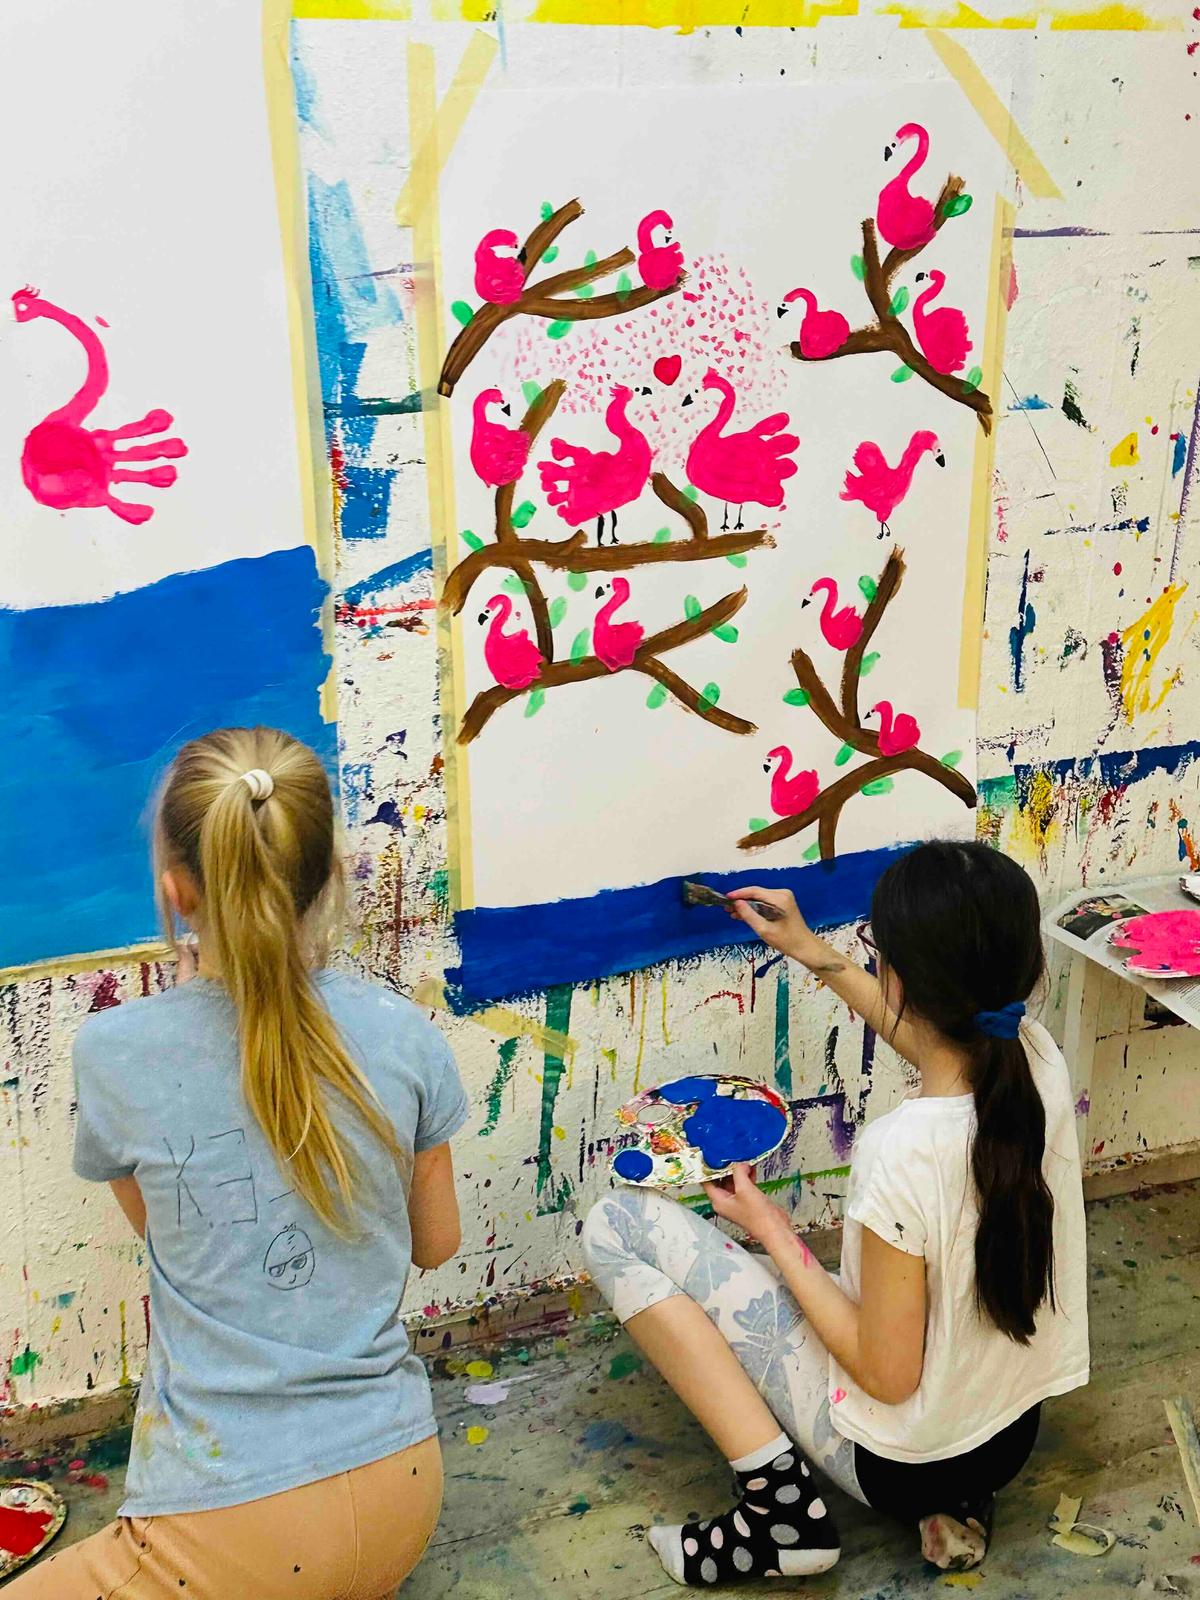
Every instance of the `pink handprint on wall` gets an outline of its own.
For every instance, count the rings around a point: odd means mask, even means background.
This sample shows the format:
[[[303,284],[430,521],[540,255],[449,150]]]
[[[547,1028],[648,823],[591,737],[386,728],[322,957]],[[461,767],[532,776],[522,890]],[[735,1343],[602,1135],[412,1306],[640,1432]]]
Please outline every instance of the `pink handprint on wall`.
[[[41,298],[35,289],[25,288],[13,295],[14,314],[20,323],[42,318],[57,322],[77,339],[87,356],[87,371],[83,384],[72,398],[37,424],[25,438],[21,461],[22,479],[35,501],[57,510],[105,507],[126,522],[141,524],[153,517],[154,506],[118,499],[111,491],[113,484],[138,483],[164,489],[176,482],[177,468],[168,464],[135,469],[128,463],[162,461],[187,455],[187,446],[178,436],[117,448],[123,441],[143,439],[172,427],[173,417],[165,410],[155,408],[138,421],[109,430],[82,426],[106,392],[109,380],[107,356],[98,334],[80,318]]]

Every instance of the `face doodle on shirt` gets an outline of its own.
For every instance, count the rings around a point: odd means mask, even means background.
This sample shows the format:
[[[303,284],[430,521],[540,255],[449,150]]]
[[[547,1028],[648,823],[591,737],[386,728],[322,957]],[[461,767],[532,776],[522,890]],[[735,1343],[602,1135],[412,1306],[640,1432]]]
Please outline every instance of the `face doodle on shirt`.
[[[311,1239],[303,1230],[292,1224],[272,1240],[262,1266],[268,1282],[275,1289],[289,1291],[306,1286],[312,1278],[315,1266],[315,1255]]]

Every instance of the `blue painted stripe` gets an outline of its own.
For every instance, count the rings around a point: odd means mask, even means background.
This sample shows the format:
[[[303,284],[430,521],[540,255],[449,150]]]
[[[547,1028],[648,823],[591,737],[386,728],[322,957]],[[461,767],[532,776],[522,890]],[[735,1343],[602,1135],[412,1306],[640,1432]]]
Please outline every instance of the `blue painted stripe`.
[[[309,546],[178,575],[101,602],[0,613],[0,747],[6,754],[0,769],[0,967],[128,944],[153,936],[156,930],[148,836],[150,797],[165,766],[186,740],[223,725],[267,724],[284,728],[317,749],[331,772],[336,772],[336,731],[319,716],[319,693],[330,663],[322,645],[317,616],[326,591]]]
[[[419,572],[432,571],[432,549],[426,548],[398,562],[381,569],[347,588],[342,597],[344,603],[351,606],[358,605],[370,598],[406,583]]]
[[[859,853],[801,868],[765,869],[715,875],[685,874],[634,887],[603,891],[591,897],[509,908],[476,908],[455,914],[462,964],[446,973],[453,1008],[462,1012],[492,1000],[636,970],[663,961],[756,942],[754,934],[719,909],[683,906],[682,877],[695,877],[723,890],[749,885],[792,889],[808,922],[817,929],[841,926],[867,915],[874,883],[887,866],[908,844]]]

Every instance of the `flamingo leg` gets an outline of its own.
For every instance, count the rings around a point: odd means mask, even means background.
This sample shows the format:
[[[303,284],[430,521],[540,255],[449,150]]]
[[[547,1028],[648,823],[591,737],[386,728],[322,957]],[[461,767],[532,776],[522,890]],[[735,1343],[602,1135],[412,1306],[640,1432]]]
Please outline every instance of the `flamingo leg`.
[[[737,520],[735,524],[735,531],[741,531],[744,527],[743,514],[744,510],[744,506],[739,506]]]
[[[724,510],[724,515],[722,525],[722,531],[729,531],[729,510],[728,503],[725,503]]]
[[[614,509],[610,514],[610,543],[615,546],[618,542],[616,533],[617,523],[617,515]]]
[[[880,540],[891,536],[891,531],[888,522],[885,520],[880,522],[880,530],[877,537]]]

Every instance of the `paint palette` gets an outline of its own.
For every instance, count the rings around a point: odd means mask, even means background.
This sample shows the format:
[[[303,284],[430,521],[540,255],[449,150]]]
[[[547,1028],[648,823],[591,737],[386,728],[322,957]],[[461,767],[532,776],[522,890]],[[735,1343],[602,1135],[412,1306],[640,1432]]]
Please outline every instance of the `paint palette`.
[[[0,1479],[0,1582],[40,1554],[61,1530],[66,1518],[66,1507],[60,1496],[47,1483],[30,1479]]]
[[[616,1119],[635,1140],[617,1153],[612,1162],[613,1176],[626,1183],[649,1187],[671,1187],[698,1184],[725,1176],[736,1162],[757,1162],[782,1145],[792,1127],[789,1106],[773,1089],[736,1075],[689,1075],[644,1092],[620,1108]]]
[[[1115,948],[1130,951],[1125,960],[1126,970],[1133,975],[1162,979],[1200,977],[1200,910],[1185,909],[1149,913],[1124,919],[1113,926],[1109,941]]]

